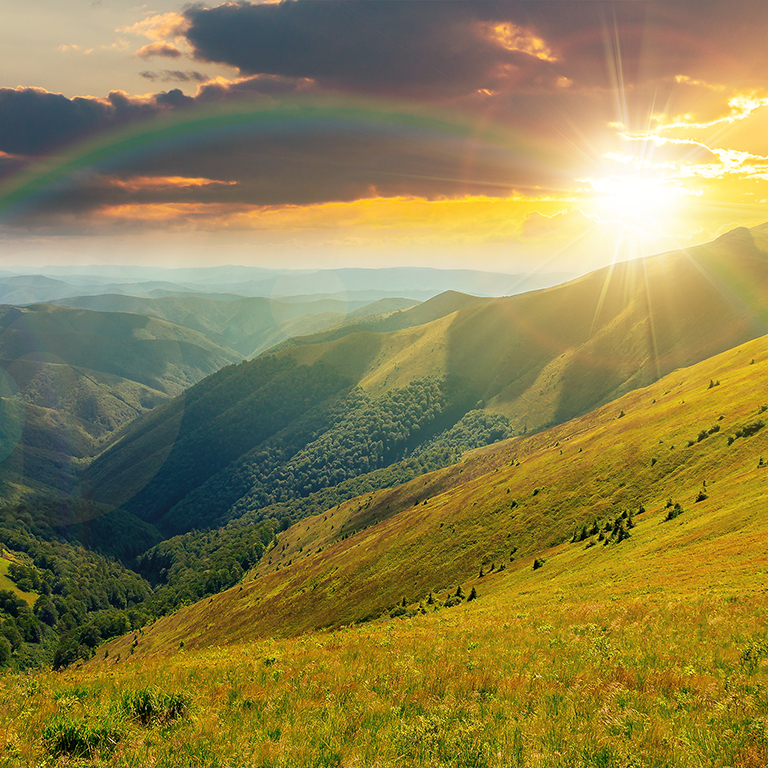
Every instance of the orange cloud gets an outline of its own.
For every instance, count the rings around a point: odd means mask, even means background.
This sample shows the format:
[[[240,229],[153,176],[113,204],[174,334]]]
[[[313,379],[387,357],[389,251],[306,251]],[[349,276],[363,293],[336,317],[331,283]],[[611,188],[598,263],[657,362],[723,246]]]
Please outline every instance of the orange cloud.
[[[409,242],[426,241],[465,243],[502,242],[523,235],[523,227],[532,213],[551,216],[569,209],[570,201],[547,197],[529,198],[522,197],[496,198],[477,196],[457,199],[431,200],[409,197],[382,198],[376,197],[348,202],[335,202],[305,205],[265,206],[218,203],[174,203],[121,205],[102,208],[97,215],[110,219],[141,223],[165,223],[183,228],[203,227],[208,229],[294,233],[312,233],[321,238],[344,233],[345,237],[355,237],[361,242],[374,242],[383,237],[402,239]]]
[[[119,28],[118,32],[128,33],[142,36],[157,40],[163,40],[169,37],[176,39],[183,38],[185,31],[189,28],[189,23],[185,16],[177,13],[171,12],[149,16],[143,20],[132,25]]]
[[[170,58],[178,58],[183,55],[181,50],[174,45],[164,41],[160,41],[146,45],[137,50],[134,55],[140,58],[149,58],[155,56]]]
[[[140,176],[127,179],[110,179],[110,185],[133,192],[155,189],[164,189],[198,187],[213,185],[236,185],[237,181],[226,181],[210,179],[202,177],[194,178],[177,176],[157,177]]]
[[[485,37],[491,40],[507,50],[525,53],[545,61],[553,62],[558,60],[544,40],[528,30],[511,23],[500,23],[498,24],[486,24],[480,25]]]

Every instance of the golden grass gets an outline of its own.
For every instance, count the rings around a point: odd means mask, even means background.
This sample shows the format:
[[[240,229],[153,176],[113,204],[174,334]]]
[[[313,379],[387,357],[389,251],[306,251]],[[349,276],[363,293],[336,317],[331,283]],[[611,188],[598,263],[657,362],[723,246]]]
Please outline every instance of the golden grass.
[[[510,766],[761,766],[768,760],[764,597],[704,596],[683,599],[660,593],[640,599],[582,599],[579,595],[545,590],[525,596],[487,595],[476,603],[404,620],[393,620],[281,640],[272,639],[194,651],[180,650],[162,661],[136,655],[115,662],[114,653],[80,669],[24,677],[8,675],[0,678],[0,765],[76,765],[66,757],[54,760],[40,735],[63,715],[92,728],[109,723],[116,738],[115,753],[88,763],[115,766]],[[191,715],[177,721],[144,726],[120,714],[119,703],[126,693],[145,688],[192,696]],[[145,639],[137,634],[137,652]]]
[[[92,661],[63,673],[0,677],[0,766],[75,765],[75,758],[54,755],[42,736],[66,722],[93,732],[108,726],[116,741],[86,763],[114,766],[448,766],[756,768],[768,764],[768,536],[767,499],[768,427],[728,444],[729,435],[768,413],[768,342],[767,337],[675,373],[604,408],[554,429],[476,452],[460,464],[394,489],[365,495],[291,528],[245,583],[100,648]],[[142,726],[119,709],[124,694],[146,688],[193,698],[188,717]],[[618,544],[569,543],[573,531],[597,517],[601,522],[644,504],[628,540]],[[479,592],[479,599],[451,609],[439,606],[459,585]],[[384,613],[405,596],[413,617],[356,622]],[[681,503],[683,514],[665,522],[667,498]],[[697,443],[700,431],[721,428]],[[543,568],[532,570],[533,558],[543,558]],[[703,488],[708,498],[694,501]]]

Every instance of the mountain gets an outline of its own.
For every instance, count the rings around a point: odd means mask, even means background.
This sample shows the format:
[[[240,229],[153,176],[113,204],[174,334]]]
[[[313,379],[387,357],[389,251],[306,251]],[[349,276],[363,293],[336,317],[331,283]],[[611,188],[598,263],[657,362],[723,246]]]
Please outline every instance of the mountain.
[[[62,299],[54,303],[72,307],[100,311],[126,312],[159,318],[201,332],[215,343],[239,352],[243,357],[250,358],[293,336],[311,334],[341,323],[348,319],[359,319],[374,314],[385,314],[413,306],[416,302],[409,299],[383,299],[376,302],[347,302],[334,299],[284,302],[261,298],[239,298],[228,300],[191,296],[170,296],[152,299],[123,295],[106,294]]]
[[[85,267],[47,267],[37,270],[37,275],[15,275],[11,279],[31,290],[35,277],[48,278],[47,288],[40,283],[37,289],[48,291],[27,301],[45,301],[76,296],[107,294],[124,294],[145,297],[164,295],[206,295],[212,298],[217,294],[272,298],[281,300],[295,296],[344,299],[352,301],[372,301],[393,296],[400,296],[419,301],[425,300],[448,290],[458,290],[485,296],[507,295],[554,285],[573,276],[565,273],[539,273],[513,274],[492,272],[411,267],[322,269],[318,270],[284,269],[269,269],[241,266],[226,266],[202,268],[177,268],[92,265]],[[4,280],[0,275],[0,291]],[[7,298],[7,303],[17,303]]]
[[[626,595],[641,595],[668,583],[670,573],[679,586],[694,580],[700,592],[735,583],[734,569],[749,567],[753,557],[764,561],[766,478],[768,471],[768,335],[674,373],[584,416],[532,436],[519,437],[470,453],[459,463],[394,488],[364,494],[293,525],[280,536],[242,585],[158,621],[142,638],[145,649],[210,646],[352,624],[389,614],[400,604],[416,607],[432,593],[445,602],[460,583],[467,595],[473,586],[482,595],[507,590],[518,598],[540,588],[580,597],[604,583]]]
[[[1,389],[8,416],[3,433],[3,478],[11,482],[71,491],[76,482],[77,469],[125,424],[224,366],[240,358],[233,351],[213,343],[200,333],[157,319],[124,313],[102,313],[43,304],[28,307],[0,306],[0,362],[3,380]]]
[[[768,280],[765,228],[735,231],[706,246],[615,265],[557,287],[500,299],[481,299],[450,293],[403,312],[288,344],[282,351],[220,372],[128,429],[120,442],[104,453],[85,472],[86,493],[95,500],[121,506],[170,533],[217,525],[245,513],[302,498],[403,460],[473,410],[482,409],[502,415],[519,434],[573,418],[684,365],[691,364],[767,332]]]
[[[345,328],[346,337],[328,343],[328,336],[320,335],[289,351],[300,364],[327,359],[375,393],[426,375],[451,375],[460,378],[486,408],[506,414],[517,429],[535,428],[564,421],[658,378],[679,366],[692,364],[768,331],[768,247],[765,227],[736,230],[707,245],[634,261],[620,263],[553,288],[474,304],[457,314],[403,333],[362,339]]]

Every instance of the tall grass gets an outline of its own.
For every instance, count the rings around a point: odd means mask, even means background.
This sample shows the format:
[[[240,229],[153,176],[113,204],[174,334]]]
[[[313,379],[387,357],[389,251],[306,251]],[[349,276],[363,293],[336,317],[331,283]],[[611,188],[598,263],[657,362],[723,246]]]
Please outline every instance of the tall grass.
[[[768,762],[768,660],[766,656],[766,608],[761,598],[679,600],[660,596],[650,601],[630,599],[591,602],[545,599],[522,606],[496,597],[437,613],[277,641],[271,640],[115,663],[111,658],[67,673],[0,678],[0,765],[52,765],[87,756],[97,764],[116,766],[542,766],[762,766]],[[136,716],[129,703],[151,699],[155,714],[171,700],[163,690],[181,697],[187,717]],[[65,732],[64,724],[82,741],[96,740],[96,746],[82,751],[62,749],[50,734]],[[107,750],[103,737],[119,712],[125,714]]]

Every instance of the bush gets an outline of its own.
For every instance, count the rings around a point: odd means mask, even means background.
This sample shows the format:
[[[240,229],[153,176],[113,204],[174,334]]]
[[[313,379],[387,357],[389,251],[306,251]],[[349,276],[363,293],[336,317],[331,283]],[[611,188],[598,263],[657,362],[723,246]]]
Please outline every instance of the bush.
[[[122,697],[121,708],[125,715],[143,725],[148,725],[155,722],[166,723],[188,715],[191,697],[181,693],[164,693],[152,688],[147,687],[136,691],[125,692]]]
[[[683,509],[679,503],[675,503],[671,508],[669,508],[666,516],[664,521],[669,521],[674,519],[678,516],[683,513]]]
[[[536,558],[534,561],[533,566],[533,570],[535,570],[539,569],[543,566],[545,561],[544,560],[540,558]]]
[[[110,754],[123,737],[123,733],[117,724],[100,725],[83,720],[75,720],[70,715],[54,717],[43,730],[43,742],[48,752],[55,757],[65,755],[81,758],[92,758],[97,754],[101,755]]]
[[[11,648],[11,644],[8,639],[4,636],[0,636],[0,667],[6,666],[10,661],[12,649]]]
[[[757,420],[740,428],[735,434],[728,437],[728,443],[729,447],[736,439],[743,437],[749,437],[755,434],[766,425],[763,420]]]

